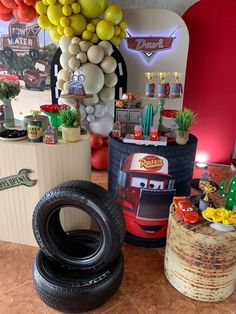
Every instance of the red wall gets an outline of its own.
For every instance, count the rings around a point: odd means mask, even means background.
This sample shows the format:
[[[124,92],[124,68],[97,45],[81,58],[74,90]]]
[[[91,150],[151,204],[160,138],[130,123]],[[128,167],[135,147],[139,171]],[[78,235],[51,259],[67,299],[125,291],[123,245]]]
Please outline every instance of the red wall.
[[[231,161],[236,134],[236,0],[202,0],[189,8],[184,14],[183,18],[186,23],[189,30],[190,40],[189,52],[185,85],[184,106],[190,108],[199,114],[198,123],[191,127],[191,132],[197,136],[199,141],[196,159],[202,154],[206,154],[208,162],[228,163]]]

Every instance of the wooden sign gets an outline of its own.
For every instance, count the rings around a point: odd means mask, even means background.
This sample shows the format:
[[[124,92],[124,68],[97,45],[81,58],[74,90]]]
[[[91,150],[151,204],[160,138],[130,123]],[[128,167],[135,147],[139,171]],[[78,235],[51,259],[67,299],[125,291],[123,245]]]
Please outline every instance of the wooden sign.
[[[28,178],[28,174],[32,171],[28,169],[21,169],[18,174],[10,176],[3,178],[0,179],[0,191],[6,189],[21,185],[24,185],[30,187],[35,185],[37,181],[38,180],[32,180]]]

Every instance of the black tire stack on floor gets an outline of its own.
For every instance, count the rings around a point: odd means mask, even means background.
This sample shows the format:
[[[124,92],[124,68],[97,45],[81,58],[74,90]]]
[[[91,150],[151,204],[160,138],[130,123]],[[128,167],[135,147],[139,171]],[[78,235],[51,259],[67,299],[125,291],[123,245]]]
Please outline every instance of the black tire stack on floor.
[[[36,206],[33,215],[33,229],[36,240],[39,245],[40,250],[35,259],[33,267],[33,281],[37,292],[39,296],[46,304],[55,309],[63,312],[72,313],[78,313],[91,310],[98,307],[103,304],[113,296],[119,287],[123,276],[124,264],[121,248],[124,241],[125,233],[125,224],[123,215],[119,205],[111,194],[98,185],[85,181],[70,181],[57,186],[45,194]],[[100,232],[92,230],[81,230],[66,232],[63,229],[60,222],[60,210],[64,207],[73,207],[81,209],[91,217],[97,224]]]

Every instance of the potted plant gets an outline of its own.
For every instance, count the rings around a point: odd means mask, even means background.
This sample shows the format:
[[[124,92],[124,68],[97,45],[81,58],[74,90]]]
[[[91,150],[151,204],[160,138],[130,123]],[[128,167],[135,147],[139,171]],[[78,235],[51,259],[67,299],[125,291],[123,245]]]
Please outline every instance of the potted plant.
[[[64,110],[60,110],[60,116],[62,124],[62,138],[65,143],[71,142],[75,142],[79,141],[80,137],[80,111],[72,107],[68,106],[69,107],[62,109]]]
[[[187,108],[185,108],[181,111],[178,111],[175,116],[175,121],[177,126],[176,135],[176,143],[182,145],[186,144],[188,140],[189,134],[189,129],[190,125],[196,122],[197,116],[193,111]]]
[[[4,77],[0,78],[0,100],[3,102],[4,106],[4,119],[5,121],[4,126],[7,128],[11,128],[15,126],[14,116],[11,104],[11,99],[16,97],[19,94],[20,90],[20,86],[19,81],[5,79]]]

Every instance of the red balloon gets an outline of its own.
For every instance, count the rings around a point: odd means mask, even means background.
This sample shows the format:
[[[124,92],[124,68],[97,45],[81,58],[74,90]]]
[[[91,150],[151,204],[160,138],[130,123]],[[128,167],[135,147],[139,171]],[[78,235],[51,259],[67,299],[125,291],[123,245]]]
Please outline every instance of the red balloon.
[[[101,135],[97,134],[91,134],[90,137],[90,142],[92,149],[95,149],[96,150],[102,147],[103,145],[103,137]]]
[[[17,7],[17,5],[14,0],[1,0],[2,4],[6,7],[12,9],[18,8]]]
[[[35,0],[23,0],[24,3],[29,6],[33,6],[35,4]]]
[[[92,166],[94,169],[101,170],[106,170],[108,167],[108,148],[106,147],[102,147],[101,149],[95,150],[92,153]]]
[[[11,13],[12,9],[8,8],[2,4],[1,0],[0,2],[0,13],[6,15],[4,14],[8,14]]]
[[[103,146],[108,146],[109,138],[108,137],[104,137],[103,140],[104,144],[103,142]]]
[[[1,14],[0,12],[0,20],[5,21],[7,21],[11,20],[13,16],[12,13],[5,14]]]
[[[26,22],[31,22],[35,19],[36,15],[36,13],[35,9],[31,6],[27,6],[27,5],[23,3],[19,5],[17,9],[17,14],[20,20]]]
[[[17,9],[13,9],[13,14],[15,18],[19,20],[19,17],[17,13]]]

